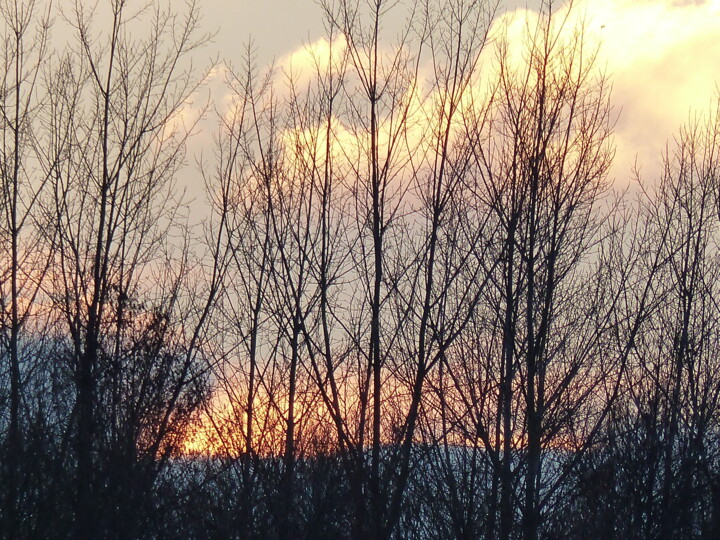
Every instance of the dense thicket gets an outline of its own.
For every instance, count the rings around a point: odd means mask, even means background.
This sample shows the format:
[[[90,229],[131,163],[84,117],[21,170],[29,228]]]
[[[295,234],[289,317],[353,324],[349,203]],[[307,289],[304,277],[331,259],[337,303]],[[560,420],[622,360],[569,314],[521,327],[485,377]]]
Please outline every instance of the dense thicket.
[[[199,6],[190,1],[178,15],[170,5],[112,0],[95,13],[80,1],[59,10],[37,0],[1,0],[0,97],[0,531],[5,538],[716,538],[720,533],[720,288],[720,116],[715,112],[681,130],[663,156],[660,177],[629,182],[608,177],[614,153],[609,85],[571,11],[546,2],[518,35],[490,29],[495,13],[486,3],[467,0],[429,0],[402,6],[341,0],[323,3],[328,35],[282,69],[257,69],[249,52],[242,64],[199,73],[192,68],[194,54],[209,38],[198,31]],[[198,88],[223,73],[227,109],[218,104],[217,131],[196,173],[187,173],[186,143],[202,114]],[[190,219],[177,179],[189,176],[206,187],[205,220]],[[52,20],[72,35],[63,45],[51,38]]]

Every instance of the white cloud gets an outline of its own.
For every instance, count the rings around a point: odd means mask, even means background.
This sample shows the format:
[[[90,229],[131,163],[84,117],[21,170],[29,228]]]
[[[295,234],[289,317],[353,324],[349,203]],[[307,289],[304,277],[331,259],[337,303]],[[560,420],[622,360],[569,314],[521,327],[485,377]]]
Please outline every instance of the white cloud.
[[[720,0],[705,1],[649,0],[587,0],[577,6],[577,14],[586,13],[590,33],[601,45],[598,66],[606,68],[613,84],[613,102],[621,111],[616,130],[617,153],[614,174],[620,179],[627,176],[631,165],[637,159],[645,176],[652,177],[658,173],[660,152],[682,125],[695,115],[708,113],[717,96],[718,66],[720,62],[720,42],[717,38],[720,25]]]
[[[718,96],[718,67],[720,63],[720,41],[717,36],[720,25],[720,0],[578,0],[572,5],[564,31],[573,32],[583,24],[588,47],[599,47],[596,69],[605,71],[613,86],[612,103],[619,115],[615,131],[617,150],[614,167],[611,173],[620,183],[627,182],[636,159],[646,179],[650,180],[659,173],[661,151],[682,125],[695,116],[709,113]],[[532,28],[537,18],[537,11],[519,9],[500,18],[494,23],[494,31],[506,31],[516,59],[520,59],[523,43],[523,32],[528,26]],[[556,10],[560,19],[568,15],[568,3]]]

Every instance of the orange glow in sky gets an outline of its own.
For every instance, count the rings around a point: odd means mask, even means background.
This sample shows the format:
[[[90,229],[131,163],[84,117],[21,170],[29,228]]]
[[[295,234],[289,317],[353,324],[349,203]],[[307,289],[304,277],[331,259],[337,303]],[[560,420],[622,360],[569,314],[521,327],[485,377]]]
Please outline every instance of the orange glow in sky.
[[[616,119],[614,134],[616,153],[610,176],[618,187],[631,183],[633,166],[637,163],[643,180],[652,183],[658,176],[661,166],[661,153],[682,124],[709,113],[718,98],[718,67],[720,63],[720,0],[579,0],[568,10],[568,4],[557,4],[557,20],[566,19],[562,32],[569,41],[582,26],[588,55],[597,50],[595,66],[597,76],[606,75],[613,88],[611,101]],[[278,88],[282,91],[283,80],[294,75],[299,87],[306,86],[318,72],[323,74],[336,63],[348,45],[343,38],[336,38],[331,42],[322,36],[308,35],[306,45],[287,51],[275,51]],[[218,416],[227,419],[225,427],[214,424],[206,414],[183,447],[187,453],[207,452],[213,454],[239,452],[242,436],[237,434],[232,442],[226,433],[232,417],[241,418],[224,404],[224,413]],[[522,62],[524,41],[523,33],[537,21],[538,11],[524,8],[501,13],[493,23],[490,34],[494,38],[505,34],[508,38],[510,57]],[[354,161],[362,158],[347,153],[362,146],[349,127],[335,118],[332,124],[334,157]],[[325,133],[322,126],[310,126],[285,133],[286,144],[291,148],[293,139],[314,140],[316,152],[314,159],[325,160]],[[436,93],[424,93],[424,102],[412,105],[416,113],[430,118],[434,107],[441,101]],[[190,155],[207,145],[214,130],[209,128],[191,143]],[[479,77],[470,93],[475,98],[485,95],[488,78]],[[491,43],[483,53],[480,65],[490,65],[495,52]],[[226,73],[224,69],[217,69],[209,75],[210,83],[221,82]],[[232,96],[226,91],[216,106],[232,108]],[[423,141],[423,127],[407,135],[415,141]]]

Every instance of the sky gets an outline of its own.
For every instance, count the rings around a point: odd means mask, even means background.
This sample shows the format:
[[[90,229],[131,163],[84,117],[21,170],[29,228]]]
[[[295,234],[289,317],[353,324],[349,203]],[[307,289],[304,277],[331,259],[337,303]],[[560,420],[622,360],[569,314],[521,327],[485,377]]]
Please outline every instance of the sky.
[[[573,23],[584,22],[589,43],[599,47],[598,69],[604,70],[613,85],[612,104],[617,120],[614,133],[617,154],[609,176],[616,184],[625,185],[631,180],[634,164],[638,166],[643,180],[651,182],[658,176],[661,165],[660,154],[682,125],[709,112],[717,101],[720,60],[720,0],[575,0],[571,15]],[[202,28],[216,32],[214,39],[205,50],[208,58],[217,57],[233,64],[239,63],[246,44],[252,40],[258,65],[281,63],[308,44],[317,42],[324,34],[322,11],[315,0],[201,0]],[[510,20],[521,21],[536,16],[540,0],[519,1],[509,0],[500,4],[493,28],[497,30]],[[558,1],[555,8],[562,13],[567,9],[567,2]],[[208,140],[196,140],[192,147],[206,144]]]
[[[649,181],[658,174],[660,153],[678,132],[680,126],[708,114],[713,108],[718,96],[720,56],[720,0],[592,0],[587,2],[587,14],[591,29],[600,41],[600,64],[605,66],[613,86],[612,102],[619,115],[615,131],[617,150],[613,172],[619,181],[626,177],[636,158],[642,174]]]
[[[568,26],[571,30],[583,22],[589,47],[598,47],[597,70],[607,75],[613,87],[611,102],[616,120],[614,132],[616,156],[609,178],[620,188],[630,185],[637,165],[643,182],[652,183],[658,178],[661,168],[661,154],[684,123],[709,113],[717,100],[720,77],[720,0],[576,0]],[[207,50],[208,58],[215,57],[239,64],[246,44],[252,39],[258,65],[266,65],[273,61],[282,66],[291,56],[300,58],[305,47],[323,39],[324,29],[321,10],[313,0],[203,0],[204,28],[218,31]],[[510,27],[510,42],[521,47],[520,31],[527,20],[537,16],[539,1],[521,2],[512,0],[501,5],[491,32]],[[190,154],[207,144],[209,135],[203,132],[191,143]],[[555,8],[563,15],[568,3],[558,2]],[[212,121],[208,119],[201,125],[208,131],[212,129]]]

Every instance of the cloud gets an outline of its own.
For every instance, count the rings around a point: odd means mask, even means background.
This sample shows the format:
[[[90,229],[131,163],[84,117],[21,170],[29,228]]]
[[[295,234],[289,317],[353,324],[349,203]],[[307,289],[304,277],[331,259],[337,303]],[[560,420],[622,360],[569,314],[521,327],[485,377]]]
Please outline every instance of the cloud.
[[[281,57],[277,63],[278,74],[290,78],[300,86],[318,75],[324,75],[331,67],[338,70],[343,60],[347,46],[344,36],[340,35],[331,40],[324,37],[303,46]]]
[[[612,102],[617,118],[614,134],[617,151],[611,175],[620,185],[628,183],[633,165],[637,160],[645,179],[651,180],[659,175],[661,152],[681,126],[697,116],[709,113],[718,96],[717,67],[720,63],[720,42],[717,38],[717,30],[720,26],[720,0],[576,0],[571,9],[567,3],[557,8],[557,21],[567,19],[562,30],[569,39],[582,26],[586,41],[586,50],[597,50],[596,71],[607,75],[613,87]],[[305,88],[319,74],[339,65],[347,49],[345,40],[340,35],[332,40],[321,38],[283,56],[277,62],[276,88],[282,93],[283,77],[292,77],[298,89]],[[531,9],[519,9],[502,15],[493,22],[490,35],[504,34],[508,37],[510,62],[522,63],[527,43],[526,31],[535,27],[539,13]],[[443,99],[430,91],[414,109],[424,118],[424,129],[413,128],[411,139],[422,142],[429,129],[431,113]],[[488,67],[471,90],[476,105],[491,81],[494,47],[488,46],[482,56],[481,65]],[[352,141],[356,135],[339,119],[335,119],[333,133],[344,150],[363,145],[360,141]],[[325,142],[315,133],[311,138],[322,147]],[[421,65],[420,79],[426,74]]]
[[[613,84],[613,104],[621,111],[616,128],[617,157],[613,173],[620,180],[628,175],[631,164],[637,159],[644,175],[650,181],[659,171],[660,152],[682,125],[695,116],[707,114],[717,98],[718,66],[720,62],[720,41],[716,38],[720,25],[720,0],[703,1],[653,0],[610,0],[600,1],[586,0],[576,6],[576,17],[586,17],[590,38],[600,45],[598,67],[605,68]]]
[[[562,30],[569,38],[582,26],[587,47],[598,52],[595,69],[608,75],[613,88],[612,104],[619,117],[614,131],[617,152],[611,176],[623,185],[630,177],[633,164],[637,161],[646,179],[651,180],[659,174],[661,152],[683,124],[695,118],[709,113],[718,98],[718,76],[717,67],[720,63],[720,41],[716,38],[720,25],[720,0],[578,0],[571,5],[567,2],[556,10],[557,21],[566,20]],[[527,29],[535,26],[539,13],[531,9],[517,9],[496,19],[490,33],[494,36],[505,35],[509,43],[509,60],[515,63],[522,62]]]

